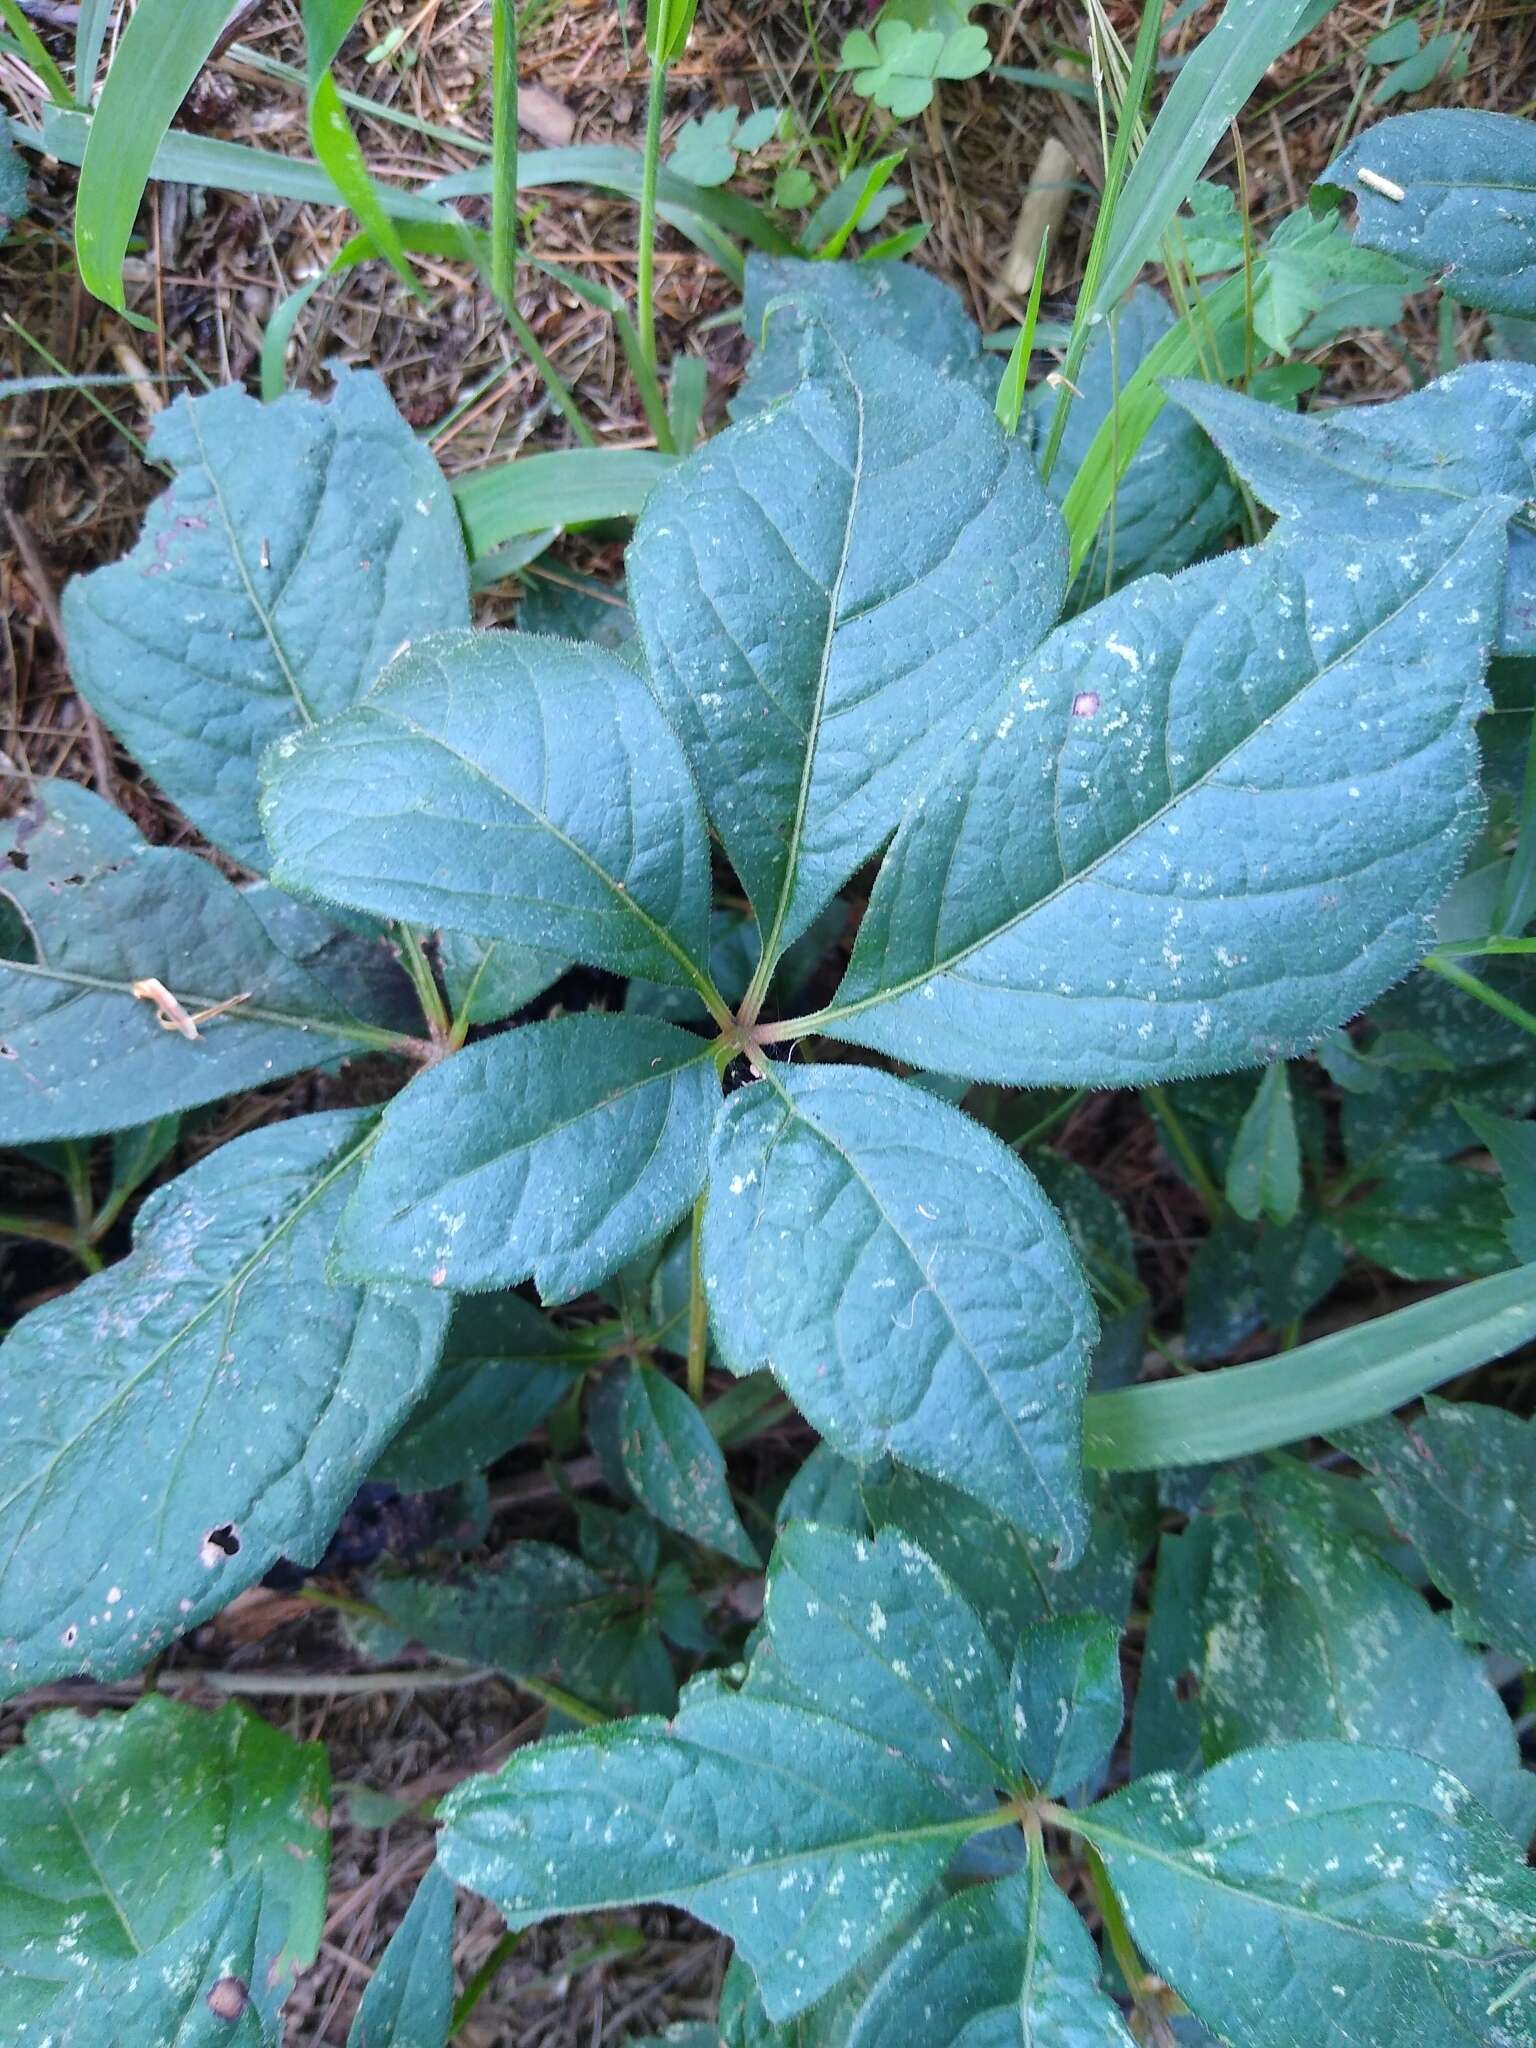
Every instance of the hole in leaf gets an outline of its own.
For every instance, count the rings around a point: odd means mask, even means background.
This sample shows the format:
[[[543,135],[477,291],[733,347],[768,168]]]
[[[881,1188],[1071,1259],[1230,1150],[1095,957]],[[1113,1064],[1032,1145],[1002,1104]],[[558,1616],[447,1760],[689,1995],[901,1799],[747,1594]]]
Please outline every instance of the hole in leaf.
[[[23,852],[18,849],[13,848],[8,850],[5,857],[8,865],[15,869],[22,871],[27,870],[30,864],[29,857]]]
[[[1176,1680],[1174,1689],[1176,1699],[1182,1703],[1188,1703],[1198,1698],[1201,1688],[1199,1677],[1193,1670],[1187,1669]]]
[[[200,1550],[200,1560],[205,1568],[212,1569],[225,1558],[237,1555],[241,1548],[241,1540],[237,1529],[231,1522],[212,1527],[204,1537]]]
[[[233,1975],[226,1975],[215,1982],[206,1995],[205,2003],[217,2019],[232,2023],[243,2017],[249,2003],[249,1991],[244,1981]]]

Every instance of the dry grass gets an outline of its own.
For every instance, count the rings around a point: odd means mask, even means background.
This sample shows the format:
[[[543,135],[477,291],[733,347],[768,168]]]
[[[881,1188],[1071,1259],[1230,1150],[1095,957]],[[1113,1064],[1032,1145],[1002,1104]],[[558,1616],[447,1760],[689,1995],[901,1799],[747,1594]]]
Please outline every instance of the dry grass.
[[[137,387],[102,395],[103,412],[69,392],[13,402],[0,415],[8,546],[0,558],[0,768],[80,778],[117,800],[152,839],[188,840],[187,827],[114,747],[70,690],[57,627],[56,595],[67,577],[126,550],[157,480],[134,444],[183,381],[250,379],[272,307],[330,261],[345,233],[333,212],[168,187],[145,206],[146,246],[130,267],[130,301],[157,323],[146,337],[83,296],[69,255],[72,174],[55,169],[35,180],[32,220],[5,248],[0,376],[37,373],[50,355],[82,375],[135,370]],[[327,1695],[324,1676],[360,1670],[331,1618],[291,1596],[255,1591],[174,1653],[161,1677],[200,1698],[197,1667],[294,1686],[259,1706],[297,1736],[328,1744],[339,1785],[364,1785],[418,1806],[539,1731],[543,1715],[497,1678],[445,1690]],[[301,319],[289,368],[294,384],[318,390],[334,357],[379,369],[411,422],[427,428],[464,409],[435,445],[450,474],[569,439],[483,293],[453,266],[424,264],[431,304],[419,306],[378,263],[321,288]],[[998,281],[1021,192],[1048,133],[1062,135],[1083,180],[1049,264],[1046,312],[1069,312],[1102,165],[1089,108],[986,79],[945,89],[939,113],[906,129],[908,197],[891,225],[922,218],[932,226],[919,258],[958,287],[983,325],[1006,325],[1021,311]],[[523,1936],[460,2038],[470,2048],[593,2048],[712,2011],[725,1961],[722,1945],[675,1914],[646,1911],[574,1921]],[[1395,10],[1388,0],[1344,0],[1323,28],[1273,73],[1213,169],[1230,178],[1239,152],[1259,225],[1288,210],[1362,117],[1365,42]],[[424,1818],[363,1826],[338,1803],[331,1909],[320,1961],[290,2003],[290,2039],[317,2047],[342,2043],[357,1999],[431,1849]],[[524,83],[541,89],[524,142],[636,140],[645,92],[639,29],[607,0],[568,0],[547,10],[526,41]],[[488,32],[481,0],[372,0],[354,53],[403,28],[410,62],[347,60],[344,82],[417,118],[484,140]],[[668,128],[715,105],[791,104],[825,133],[818,68],[800,5],[704,0],[693,45],[675,75]],[[1064,1138],[1128,1206],[1158,1296],[1175,1295],[1199,1224],[1184,1188],[1169,1177],[1145,1118],[1114,1097],[1082,1107]],[[605,318],[537,272],[524,270],[523,311],[605,445],[646,445],[645,423]],[[743,361],[739,330],[714,323],[732,290],[691,247],[665,234],[657,274],[664,351],[692,350],[710,365],[710,422],[718,419]],[[532,248],[630,295],[636,262],[629,204],[566,188],[530,196]],[[232,52],[203,77],[184,115],[193,126],[289,154],[308,154],[300,94]],[[1448,17],[1477,29],[1472,70],[1451,91],[1461,104],[1512,108],[1536,89],[1536,12],[1505,0],[1474,0]],[[1411,363],[1433,370],[1438,348],[1433,295],[1410,310],[1404,355],[1374,335],[1331,351],[1325,373],[1336,395],[1408,388]],[[1045,69],[1058,45],[1082,43],[1076,6],[1025,1],[988,16],[999,61]],[[422,139],[371,117],[358,125],[378,175],[420,182],[476,162],[472,149]],[[515,1456],[503,1478],[497,1536],[567,1534],[536,1449]],[[265,1117],[333,1102],[337,1083],[311,1077],[247,1098],[203,1132],[204,1145]],[[267,0],[242,27],[243,47],[292,64],[303,56],[294,0]],[[12,1315],[70,1278],[50,1252],[0,1253]],[[461,1900],[456,1955],[461,1985],[487,1959],[501,1931],[491,1908]],[[815,0],[814,17],[823,51],[866,14],[862,0]],[[37,81],[0,56],[0,101],[27,120],[40,111]],[[127,1700],[133,1688],[53,1689],[48,1699]],[[14,1741],[36,1695],[0,1713],[0,1743]],[[792,1431],[754,1451],[767,1470],[790,1449]],[[825,181],[834,173],[831,150],[817,143],[806,162]],[[1128,35],[1139,8],[1118,0],[1110,11]],[[745,188],[765,195],[772,164],[748,172]],[[1213,1],[1182,32],[1191,44],[1217,10]],[[14,1195],[47,1206],[42,1175]]]

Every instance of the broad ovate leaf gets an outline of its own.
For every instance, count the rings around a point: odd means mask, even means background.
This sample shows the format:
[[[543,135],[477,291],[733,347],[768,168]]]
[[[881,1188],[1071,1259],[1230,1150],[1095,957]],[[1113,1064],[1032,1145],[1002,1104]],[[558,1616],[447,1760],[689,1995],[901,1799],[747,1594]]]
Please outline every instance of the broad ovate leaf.
[[[151,509],[134,553],[70,584],[63,601],[72,672],[78,689],[142,765],[210,839],[250,867],[265,868],[268,854],[257,816],[257,762],[273,740],[330,717],[358,700],[404,641],[468,623],[468,574],[458,518],[435,459],[400,417],[377,376],[338,367],[329,404],[296,393],[265,406],[236,386],[179,400],[157,419],[148,452],[177,478]]]
[[[1518,317],[1536,316],[1536,124],[1508,115],[1473,109],[1432,109],[1388,118],[1356,137],[1322,174],[1325,181],[1347,187],[1358,203],[1355,238],[1367,248],[1387,252],[1414,266],[1439,271],[1445,291],[1462,303]]]
[[[0,913],[13,906],[17,918],[0,917],[0,1140],[12,1144],[100,1133],[185,1110],[354,1051],[395,1043],[394,1033],[354,1017],[322,979],[289,955],[236,888],[209,863],[188,852],[149,846],[122,815],[77,784],[43,781],[0,830]]]
[[[649,497],[628,556],[629,587],[657,698],[682,739],[718,833],[746,889],[773,960],[885,838],[947,739],[959,733],[1056,618],[1065,586],[1065,536],[1021,442],[1003,434],[983,399],[877,335],[842,346],[818,326],[807,337],[803,379],[789,399],[728,429],[672,472]]]
[[[1166,1772],[1142,1779],[1079,1817],[1079,1826],[1107,1865],[1139,1951],[1217,2035],[1254,2048],[1402,2048],[1408,2015],[1415,2048],[1527,2048],[1536,2022],[1536,1978],[1520,1985],[1536,1956],[1536,1878],[1510,1839],[1445,1771],[1417,1755],[1329,1741],[1307,1741],[1284,1748],[1247,1750],[1192,1781]]]
[[[462,1291],[513,1286],[532,1277],[545,1301],[560,1302],[589,1290],[642,1250],[663,1240],[703,1186],[709,1133],[719,1094],[707,1040],[651,1018],[593,1015],[548,1020],[496,1036],[441,1063],[395,1097],[337,1238],[338,1269],[346,1275],[417,1280]]]
[[[705,827],[682,754],[639,675],[598,648],[504,631],[441,634],[401,655],[357,708],[278,744],[264,762],[263,820],[273,850],[275,878],[296,891],[373,913],[514,944],[671,984],[699,985],[708,945],[709,864]]]
[[[1470,363],[1424,388],[1383,405],[1342,407],[1311,414],[1294,413],[1209,383],[1184,379],[1168,386],[1175,403],[1198,421],[1263,504],[1313,534],[1331,533],[1347,544],[1357,535],[1413,538],[1456,503],[1536,499],[1536,366],[1517,363]],[[1498,652],[1508,655],[1536,652],[1536,534],[1512,525]]]
[[[781,1067],[727,1102],[713,1141],[703,1242],[705,1283],[718,1344],[738,1374],[768,1367],[829,1444],[859,1464],[887,1455],[975,1496],[1027,1533],[1057,1544],[1066,1563],[1080,1554],[1089,1529],[1080,1468],[1081,1402],[1097,1325],[1089,1291],[1054,1212],[1015,1156],[982,1127],[931,1094],[882,1073],[852,1066]]]
[[[126,1713],[47,1712],[28,1722],[23,1743],[0,1760],[0,1838],[6,1845],[0,1880],[0,2026],[8,2040],[240,2041],[231,2028],[247,2001],[269,2018],[317,1951],[327,1894],[329,1769],[323,1747],[296,1743],[234,1702],[213,1713],[150,1696]],[[178,2016],[192,2031],[155,2030],[168,2014],[153,2005],[143,2011],[144,2031],[135,2030],[92,2032],[88,2021],[146,1988],[151,1997],[192,1990]],[[244,1997],[229,1987],[224,2027],[202,2036],[191,2018],[216,1982],[234,1976]]]
[[[1391,1520],[1413,1543],[1436,1586],[1452,1600],[1452,1623],[1461,1637],[1492,1646],[1536,1668],[1536,1424],[1489,1405],[1429,1399],[1422,1414],[1402,1425],[1390,1419],[1356,1428],[1339,1441],[1364,1467],[1369,1481]]]
[[[427,1870],[368,1982],[348,2035],[348,2048],[446,2048],[454,2004],[453,1941],[455,1888],[435,1862]]]
[[[0,1689],[9,1694],[50,1678],[131,1673],[260,1578],[280,1557],[317,1562],[358,1483],[432,1377],[450,1304],[433,1289],[331,1286],[324,1275],[331,1238],[371,1137],[372,1118],[361,1112],[331,1112],[264,1127],[231,1142],[152,1195],[138,1214],[134,1250],[113,1267],[20,1319],[0,1352],[0,1552],[9,1560],[0,1593]]]
[[[876,1982],[849,2035],[849,2048],[915,2048],[919,2042],[973,2048],[1134,2048],[1113,2000],[1100,1988],[1099,1956],[1080,1918],[1050,1878],[1041,1856],[1017,1875],[958,1893],[920,1922]]]
[[[559,1913],[664,1900],[728,1934],[755,1975],[770,2019],[786,2019],[832,1989],[927,1893],[975,1822],[938,1783],[873,1738],[801,1707],[720,1691],[687,1701],[671,1721],[634,1720],[517,1751],[496,1776],[472,1778],[444,1800],[438,1854],[450,1877],[491,1899],[514,1930]]]
[[[814,1022],[828,1033],[948,1071],[1013,1083],[1133,1084],[1268,1062],[1323,1035],[1403,975],[1430,943],[1429,915],[1458,873],[1477,810],[1474,720],[1487,701],[1482,676],[1498,616],[1508,506],[1453,511],[1420,536],[1383,545],[1278,539],[1167,579],[1143,578],[1053,633],[945,763],[887,853],[841,989]]]

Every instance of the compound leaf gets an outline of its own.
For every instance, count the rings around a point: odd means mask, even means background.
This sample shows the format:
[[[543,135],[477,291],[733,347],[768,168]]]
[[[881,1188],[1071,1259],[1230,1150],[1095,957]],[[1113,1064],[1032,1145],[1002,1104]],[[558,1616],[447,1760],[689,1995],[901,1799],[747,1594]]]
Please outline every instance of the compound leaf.
[[[731,1500],[722,1453],[698,1405],[652,1365],[634,1361],[621,1376],[621,1395],[616,1414],[618,1446],[624,1477],[639,1502],[662,1523],[757,1572],[761,1562]]]
[[[337,1266],[350,1277],[401,1278],[459,1290],[512,1286],[532,1277],[545,1301],[563,1301],[592,1288],[639,1251],[662,1240],[703,1186],[710,1123],[720,1097],[706,1040],[647,1018],[582,1015],[534,1023],[466,1049],[420,1076],[386,1110],[379,1138],[337,1234]]]
[[[657,697],[683,740],[718,833],[746,889],[774,961],[888,834],[942,744],[992,697],[1001,678],[1042,636],[1058,612],[1065,582],[1065,534],[1018,439],[1004,436],[982,398],[876,335],[842,347],[818,326],[806,338],[803,381],[784,403],[731,427],[669,474],[649,497],[628,556],[629,589]]]
[[[429,1866],[376,1967],[361,2000],[347,2038],[348,2048],[446,2048],[453,2007],[453,1952],[454,1886],[435,1862]]]
[[[709,875],[706,833],[682,755],[640,676],[596,647],[499,631],[441,634],[399,656],[357,708],[274,747],[264,765],[263,819],[274,853],[274,874],[286,887],[373,913],[515,944],[664,982],[700,985],[707,948]]]
[[[148,846],[122,815],[77,784],[40,782],[27,803],[0,829],[0,909],[8,898],[20,922],[0,921],[0,1140],[10,1144],[97,1133],[162,1117],[295,1072],[342,1053],[393,1042],[392,1034],[353,1018],[323,980],[293,959],[269,933],[255,907],[209,863],[188,852]],[[179,1003],[186,1028],[166,1028],[151,983]],[[191,1022],[232,997],[239,999],[220,1016]]]
[[[1298,2041],[1350,2048],[1400,2048],[1405,2013],[1412,2013],[1416,2048],[1523,2048],[1536,2021],[1536,1982],[1514,1991],[1536,1954],[1536,1879],[1509,1838],[1441,1767],[1414,1755],[1329,1741],[1246,1751],[1191,1781],[1166,1772],[1142,1779],[1080,1817],[1078,1823],[1107,1866],[1139,1950],[1213,2032],[1251,2048],[1294,2048]]]
[[[327,1894],[329,1769],[323,1747],[299,1744],[233,1702],[213,1714],[152,1695],[125,1713],[46,1712],[27,1723],[23,1743],[0,1760],[0,1831],[7,1853],[0,1881],[0,2026],[14,2039],[245,2041],[228,2027],[249,2001],[268,2019],[317,1951]],[[140,1988],[140,1962],[155,2019],[165,2019],[152,2000],[197,1986],[192,2012],[244,1944],[243,1964],[225,2024],[208,2032],[166,2030],[128,2031],[121,2010],[110,2030],[94,2034],[85,2021]]]
[[[1473,720],[1486,702],[1481,678],[1498,613],[1506,508],[1453,512],[1416,539],[1348,550],[1298,537],[1201,566],[1172,581],[1147,577],[1057,630],[954,752],[899,830],[878,880],[841,989],[815,1022],[828,1033],[947,1071],[1018,1083],[1130,1084],[1269,1061],[1322,1035],[1403,975],[1428,944],[1427,918],[1456,875],[1468,842],[1477,782]]]
[[[1402,1425],[1389,1418],[1343,1434],[1338,1441],[1358,1461],[1391,1520],[1413,1543],[1436,1586],[1452,1600],[1452,1622],[1459,1636],[1488,1644],[1536,1667],[1536,1424],[1491,1406],[1429,1399],[1421,1415]]]
[[[975,1496],[1028,1533],[1054,1541],[1068,1563],[1081,1552],[1089,1526],[1080,1473],[1081,1401],[1097,1324],[1090,1296],[1056,1215],[1015,1156],[978,1125],[932,1095],[872,1069],[781,1065],[768,1083],[740,1091],[726,1103],[713,1141],[703,1242],[705,1282],[721,1354],[738,1374],[768,1367],[831,1446],[861,1464],[887,1454]]]
[[[1298,414],[1201,381],[1179,380],[1166,387],[1177,405],[1199,422],[1261,501],[1284,518],[1348,542],[1364,530],[1375,539],[1416,536],[1453,504],[1536,496],[1536,367],[1521,363],[1473,363],[1386,405],[1337,408],[1318,414]],[[1499,653],[1536,653],[1536,535],[1511,526]]]
[[[250,867],[264,869],[268,856],[257,815],[257,762],[269,743],[353,705],[404,642],[468,622],[468,571],[454,503],[431,454],[408,428],[376,375],[338,367],[329,404],[296,393],[264,406],[236,386],[179,400],[157,419],[148,453],[178,474],[152,508],[133,554],[71,583],[63,611],[75,684],[142,765],[210,839]]]
[[[470,1779],[443,1802],[439,1855],[449,1875],[492,1900],[514,1929],[569,1911],[664,1899],[729,1935],[754,1973],[769,2017],[784,2020],[828,1992],[929,1891],[958,1845],[977,1825],[934,1780],[869,1736],[802,1708],[755,1697],[705,1693],[687,1700],[672,1721],[634,1720],[516,1752],[496,1776]]]
[[[1536,314],[1536,129],[1530,121],[1483,110],[1433,109],[1388,118],[1356,138],[1326,169],[1323,181],[1348,187],[1359,203],[1354,236],[1361,245],[1440,272],[1445,290],[1462,303],[1522,318]]]
[[[1117,1626],[1098,1615],[1072,1615],[1033,1625],[1022,1632],[1009,1684],[1014,1747],[1029,1778],[1042,1790],[1070,1792],[1087,1782],[1105,1764],[1120,1732],[1125,1713]]]
[[[1023,1873],[954,1896],[918,1925],[877,1981],[848,2037],[849,2048],[909,2048],[917,2042],[976,2044],[976,2048],[1132,2048],[1132,2039],[1113,2003],[1099,1987],[1099,1956],[1081,1920],[1037,1859]]]
[[[1019,1776],[1005,1728],[1007,1668],[985,1636],[977,1616],[930,1558],[909,1539],[893,1531],[871,1539],[805,1521],[787,1526],[775,1545],[764,1600],[764,1633],[752,1661],[748,1689],[809,1707],[884,1741],[892,1751],[951,1788],[982,1796]]]
[[[138,1214],[134,1251],[117,1265],[20,1319],[0,1354],[0,1551],[9,1561],[0,1595],[0,1688],[9,1693],[52,1677],[130,1673],[265,1574],[280,1557],[316,1562],[356,1487],[432,1376],[448,1319],[448,1300],[428,1289],[328,1286],[323,1269],[337,1221],[370,1139],[370,1115],[334,1111],[266,1127],[234,1140],[152,1195]]]

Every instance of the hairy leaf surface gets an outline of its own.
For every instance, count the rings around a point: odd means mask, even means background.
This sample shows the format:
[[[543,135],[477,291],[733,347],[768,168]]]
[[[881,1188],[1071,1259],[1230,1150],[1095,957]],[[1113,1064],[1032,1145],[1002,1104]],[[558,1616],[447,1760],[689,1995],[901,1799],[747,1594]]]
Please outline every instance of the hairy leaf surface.
[[[177,472],[176,481],[151,509],[133,554],[70,584],[63,608],[75,684],[147,771],[213,842],[253,868],[266,867],[267,851],[257,816],[257,762],[268,744],[356,703],[403,642],[468,622],[468,575],[458,518],[435,459],[403,422],[377,376],[336,366],[334,397],[325,405],[297,393],[264,406],[236,386],[180,400],[157,418],[149,455]]]
[[[887,1453],[984,1501],[1022,1530],[1058,1543],[1066,1562],[1080,1554],[1089,1526],[1080,1473],[1081,1398],[1097,1323],[1089,1294],[1055,1214],[1013,1154],[979,1126],[932,1095],[870,1069],[783,1066],[774,1068],[772,1082],[739,1092],[725,1104],[713,1146],[703,1244],[705,1281],[716,1334],[727,1363],[740,1374],[767,1366],[832,1446],[861,1464]]]
[[[1446,291],[1463,303],[1525,318],[1536,314],[1536,127],[1528,120],[1478,109],[1432,109],[1388,118],[1354,139],[1323,173],[1324,181],[1348,187],[1358,202],[1355,236],[1363,246],[1393,254],[1412,264],[1441,272]],[[1366,171],[1395,189],[1396,197],[1364,175]]]
[[[1063,593],[1066,549],[1060,521],[1040,489],[1026,447],[1002,433],[984,400],[877,336],[841,348],[819,327],[808,339],[804,379],[788,400],[725,431],[664,479],[648,500],[628,556],[629,587],[657,698],[681,736],[715,826],[752,902],[771,958],[806,928],[847,877],[879,847],[947,739],[958,733],[1055,619]]]
[[[122,815],[76,783],[43,782],[0,831],[0,910],[8,900],[20,914],[15,934],[0,920],[0,1141],[11,1144],[93,1134],[185,1110],[365,1047],[389,1043],[389,1034],[352,1016],[324,981],[290,956],[242,894],[209,863],[188,852],[149,846]],[[195,1038],[161,1024],[159,1004],[133,987],[154,980],[190,1018],[233,997],[243,998],[224,1014],[197,1024]]]
[[[1218,2035],[1256,2048],[1402,2048],[1404,2017],[1411,2014],[1415,2048],[1524,2048],[1536,2018],[1536,1983],[1513,1990],[1536,1955],[1536,1879],[1511,1842],[1452,1778],[1433,1763],[1398,1752],[1322,1741],[1244,1752],[1192,1782],[1166,1773],[1142,1779],[1080,1818],[1084,1832],[1106,1863],[1141,1953]]]
[[[323,1269],[338,1217],[369,1140],[369,1115],[334,1111],[266,1127],[234,1140],[152,1195],[139,1213],[134,1251],[120,1263],[20,1320],[0,1354],[0,1687],[8,1693],[56,1676],[128,1674],[256,1581],[281,1557],[316,1562],[357,1485],[432,1376],[450,1305],[430,1289],[328,1286]]]
[[[732,1502],[721,1450],[696,1402],[652,1365],[634,1361],[621,1377],[617,1422],[618,1444],[625,1479],[641,1504],[664,1524],[757,1572],[761,1562]]]
[[[202,2035],[193,2016],[232,1956],[244,1951],[243,1989],[269,2019],[298,1974],[317,1954],[326,1897],[328,1764],[321,1746],[299,1745],[234,1702],[213,1713],[152,1696],[125,1713],[39,1715],[27,1725],[24,1742],[0,1760],[0,1835],[7,1848],[0,1880],[0,2024],[9,2038],[158,2041],[246,2040],[226,2023]],[[149,2031],[115,2033],[126,2024],[120,2002],[142,1988],[150,2001],[138,2013]],[[185,1993],[195,1981],[197,1996],[174,2008],[185,2034],[154,2001]],[[93,2033],[105,2016],[114,2033]]]
[[[663,1239],[703,1186],[709,1127],[720,1096],[705,1040],[650,1018],[584,1015],[532,1024],[471,1047],[427,1072],[393,1100],[337,1238],[338,1267],[350,1277],[418,1279],[461,1291],[512,1286],[532,1277],[545,1301],[563,1301],[590,1289],[639,1251]]]
[[[831,1034],[948,1071],[1019,1083],[1127,1084],[1266,1062],[1323,1034],[1403,975],[1428,944],[1427,918],[1460,868],[1476,803],[1473,729],[1502,575],[1504,509],[1450,514],[1417,540],[1354,549],[1277,540],[1167,580],[1146,578],[1056,631],[949,759],[887,854],[842,987],[816,1023]]]
[[[517,944],[668,983],[697,983],[707,951],[709,872],[704,825],[680,750],[638,675],[601,649],[498,631],[440,635],[400,656],[358,707],[272,749],[264,766],[263,819],[274,853],[274,875],[287,887],[381,915]]]
[[[957,1816],[954,1798],[879,1741],[804,1709],[753,1697],[706,1696],[685,1703],[672,1721],[636,1720],[517,1752],[495,1777],[470,1779],[444,1801],[439,1853],[447,1873],[491,1899],[514,1929],[558,1913],[663,1899],[727,1933],[754,1972],[770,2018],[785,2019],[829,1991],[929,1889],[975,1821]]]

